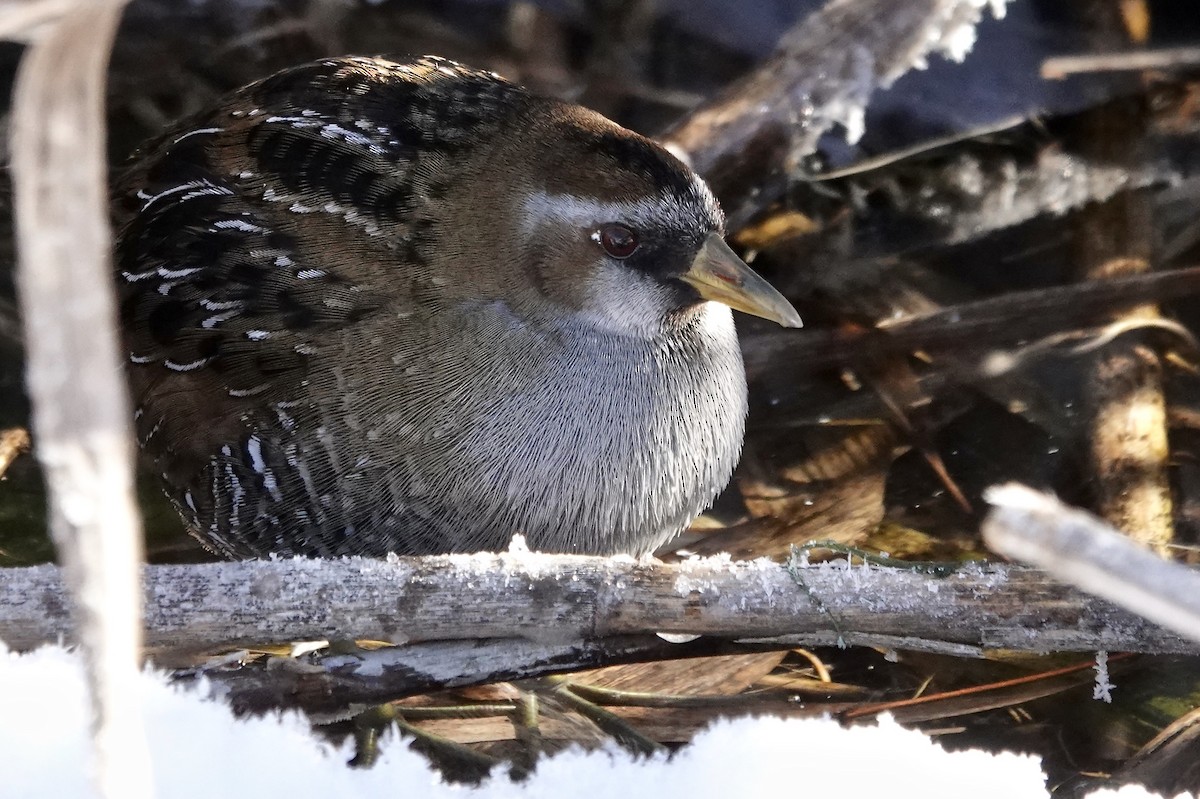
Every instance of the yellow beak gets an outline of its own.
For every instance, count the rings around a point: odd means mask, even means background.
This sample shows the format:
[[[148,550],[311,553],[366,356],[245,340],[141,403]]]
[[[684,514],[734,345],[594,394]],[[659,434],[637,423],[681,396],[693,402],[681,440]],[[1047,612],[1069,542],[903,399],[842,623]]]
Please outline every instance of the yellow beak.
[[[803,325],[800,317],[789,301],[741,260],[717,233],[710,233],[696,256],[689,271],[680,277],[696,289],[704,299],[719,302],[739,311],[773,321],[785,327],[798,328]]]

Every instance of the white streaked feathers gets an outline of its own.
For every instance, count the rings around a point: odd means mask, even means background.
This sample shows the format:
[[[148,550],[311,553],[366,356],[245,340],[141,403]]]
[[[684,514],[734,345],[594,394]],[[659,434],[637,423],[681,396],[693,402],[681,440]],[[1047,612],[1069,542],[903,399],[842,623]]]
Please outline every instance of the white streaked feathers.
[[[520,216],[522,231],[528,234],[546,224],[559,223],[583,229],[614,222],[629,224],[636,228],[657,228],[666,225],[686,229],[694,225],[698,219],[696,198],[681,198],[669,192],[629,202],[610,202],[567,194],[536,191],[529,194],[523,204]],[[695,176],[694,185],[702,210],[713,220],[723,220],[722,215],[710,190],[701,178]]]

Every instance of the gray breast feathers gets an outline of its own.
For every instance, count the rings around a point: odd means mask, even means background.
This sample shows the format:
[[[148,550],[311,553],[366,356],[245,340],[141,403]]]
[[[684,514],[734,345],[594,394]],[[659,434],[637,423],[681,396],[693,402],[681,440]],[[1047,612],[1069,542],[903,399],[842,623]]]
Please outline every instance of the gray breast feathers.
[[[645,553],[670,539],[711,502],[728,480],[737,461],[744,429],[747,389],[729,309],[711,303],[703,306],[694,323],[654,342],[567,329],[550,332],[521,327],[495,304],[462,315],[446,314],[408,335],[381,336],[362,329],[348,330],[342,348],[377,347],[381,367],[407,371],[408,381],[373,381],[329,369],[330,379],[345,380],[328,405],[275,408],[274,418],[257,419],[242,446],[225,448],[209,466],[214,486],[232,480],[268,490],[233,493],[214,490],[196,521],[236,556],[247,546],[284,553],[357,554],[367,539],[376,555],[388,550],[411,554],[505,548],[514,533],[524,533],[531,548],[597,553]],[[454,334],[462,346],[427,348],[420,339]],[[402,394],[385,399],[378,394],[385,383]],[[359,451],[347,451],[346,440],[366,442]],[[366,528],[374,533],[369,539],[354,534]]]

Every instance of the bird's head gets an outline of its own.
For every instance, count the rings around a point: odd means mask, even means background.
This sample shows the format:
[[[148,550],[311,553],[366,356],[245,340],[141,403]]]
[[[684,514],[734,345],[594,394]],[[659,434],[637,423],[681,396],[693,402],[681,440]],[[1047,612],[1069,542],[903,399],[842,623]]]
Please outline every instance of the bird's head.
[[[476,184],[483,187],[479,201],[504,210],[498,219],[513,250],[506,259],[521,273],[507,276],[516,287],[606,333],[650,338],[692,320],[708,300],[794,328],[802,325],[799,316],[787,300],[746,265],[723,240],[724,216],[705,182],[677,158],[657,144],[581,107],[544,100],[530,104],[511,126],[510,134],[497,137]],[[503,202],[487,196],[499,185],[514,193]]]

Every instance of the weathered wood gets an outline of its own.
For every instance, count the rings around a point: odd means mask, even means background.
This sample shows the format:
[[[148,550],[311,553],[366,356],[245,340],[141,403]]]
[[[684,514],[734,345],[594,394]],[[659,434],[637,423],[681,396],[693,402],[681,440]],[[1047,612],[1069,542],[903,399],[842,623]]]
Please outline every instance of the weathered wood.
[[[524,553],[420,558],[256,561],[185,566],[149,566],[144,570],[147,644],[156,647],[200,648],[325,639],[373,639],[397,642],[515,638],[552,643],[659,632],[743,639],[789,636],[823,642],[867,636],[902,637],[911,645],[1019,648],[1036,651],[1079,651],[1200,652],[1200,646],[1057,582],[1042,572],[1020,567],[969,565],[943,578],[901,569],[825,564],[791,570],[805,583],[799,586],[787,567],[768,561],[739,562],[716,558],[678,563]],[[0,638],[20,649],[72,636],[67,599],[55,566],[0,571]]]
[[[1067,506],[1050,496],[1016,484],[990,490],[988,500],[996,506],[981,528],[987,544],[1001,554],[1043,567],[1063,580],[1116,603],[1200,642],[1200,576],[1194,569],[1163,558],[1092,515]]]

